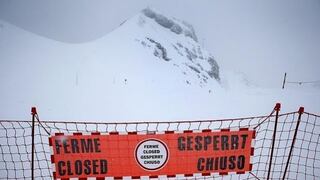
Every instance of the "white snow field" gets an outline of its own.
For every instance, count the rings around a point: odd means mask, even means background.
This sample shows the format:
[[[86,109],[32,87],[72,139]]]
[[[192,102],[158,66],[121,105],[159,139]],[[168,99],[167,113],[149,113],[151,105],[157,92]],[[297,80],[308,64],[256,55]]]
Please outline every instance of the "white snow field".
[[[295,111],[301,106],[305,106],[305,111],[320,114],[320,89],[309,85],[305,86],[287,85],[286,90],[281,89],[282,80],[274,79],[279,82],[279,88],[275,89],[261,88],[252,84],[246,80],[245,73],[226,72],[218,63],[224,59],[214,59],[214,52],[208,52],[198,43],[194,29],[185,22],[172,18],[168,18],[150,9],[145,9],[140,13],[124,22],[112,32],[95,41],[79,44],[69,44],[55,41],[39,36],[16,27],[4,21],[0,21],[0,119],[30,119],[30,108],[36,105],[41,119],[59,120],[104,121],[148,121],[171,120],[214,119],[220,118],[241,117],[269,114],[277,101],[282,103],[282,112]],[[237,66],[237,58],[233,64]]]

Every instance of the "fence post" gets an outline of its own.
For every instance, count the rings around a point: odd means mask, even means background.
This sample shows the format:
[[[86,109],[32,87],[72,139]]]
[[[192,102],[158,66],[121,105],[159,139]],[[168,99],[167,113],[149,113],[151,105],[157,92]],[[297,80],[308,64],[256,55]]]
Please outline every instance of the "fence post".
[[[293,138],[289,153],[285,169],[283,176],[282,180],[283,179],[284,180],[288,169],[289,164],[292,154],[294,146],[295,143],[298,130],[301,120],[301,117],[304,112],[304,107],[300,107],[298,112],[299,114],[296,127]]]
[[[276,115],[275,120],[274,129],[272,141],[271,153],[269,162],[269,166],[267,180],[271,179],[270,178],[270,175],[271,171],[272,163],[274,148],[275,141],[277,129],[278,119],[279,112],[281,107],[281,104],[279,103],[277,103],[274,109],[276,111]]]
[[[34,143],[35,135],[35,117],[37,113],[36,108],[34,107],[31,108],[32,120],[32,152],[31,157],[32,155],[31,160],[32,158],[31,163],[31,176],[32,178],[30,179],[34,180],[34,155],[35,147]]]
[[[286,74],[285,72],[284,77],[282,88],[283,90],[285,88],[286,78],[286,76],[287,72]]]

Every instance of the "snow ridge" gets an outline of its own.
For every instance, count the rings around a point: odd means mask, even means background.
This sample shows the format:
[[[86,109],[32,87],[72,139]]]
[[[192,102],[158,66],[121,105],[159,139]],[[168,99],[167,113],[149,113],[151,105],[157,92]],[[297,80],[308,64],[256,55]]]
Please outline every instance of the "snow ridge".
[[[191,38],[195,41],[198,42],[198,39],[195,33],[193,26],[184,21],[183,20],[180,24],[177,19],[170,19],[160,14],[149,8],[145,8],[147,9],[142,10],[143,14],[148,17],[155,20],[158,24],[168,29],[177,34],[181,34],[182,33],[186,36]]]
[[[184,21],[181,21],[174,18],[169,18],[149,8],[142,10],[142,15],[138,16],[137,25],[143,29],[138,31],[148,32],[140,37],[135,39],[144,47],[151,50],[156,57],[170,63],[181,71],[185,76],[185,83],[192,85],[196,84],[204,88],[212,80],[220,83],[220,67],[212,55],[204,50],[199,44],[193,26]]]

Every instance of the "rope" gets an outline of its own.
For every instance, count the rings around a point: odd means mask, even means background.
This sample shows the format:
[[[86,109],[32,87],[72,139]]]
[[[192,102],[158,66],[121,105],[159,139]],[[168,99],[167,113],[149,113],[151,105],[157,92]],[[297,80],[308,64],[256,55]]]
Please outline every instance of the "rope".
[[[320,83],[320,80],[316,80],[318,81],[288,81],[285,83],[294,84],[300,84],[298,85],[307,84],[313,84]]]
[[[45,130],[48,135],[50,135],[49,131],[45,128],[41,122],[39,117],[38,114],[35,114],[35,116],[40,126]]]

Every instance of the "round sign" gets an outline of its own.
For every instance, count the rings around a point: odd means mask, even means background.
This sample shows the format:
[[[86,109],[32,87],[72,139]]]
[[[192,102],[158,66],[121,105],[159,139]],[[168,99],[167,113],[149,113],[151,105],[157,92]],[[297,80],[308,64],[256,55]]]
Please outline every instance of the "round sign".
[[[135,156],[138,163],[141,167],[147,170],[153,171],[154,170],[158,170],[162,168],[166,163],[168,159],[168,149],[166,145],[161,141],[157,139],[148,139],[139,143],[136,148],[135,152]]]

